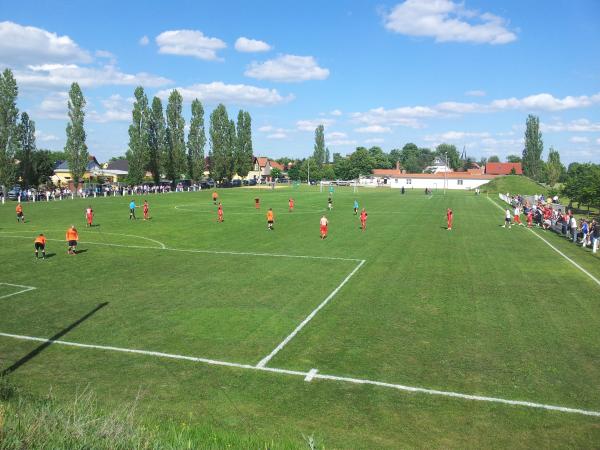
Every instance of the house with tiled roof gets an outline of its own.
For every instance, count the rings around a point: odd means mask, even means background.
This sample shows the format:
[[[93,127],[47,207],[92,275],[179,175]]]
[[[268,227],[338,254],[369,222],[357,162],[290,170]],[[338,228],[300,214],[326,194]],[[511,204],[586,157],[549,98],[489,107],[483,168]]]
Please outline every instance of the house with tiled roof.
[[[492,175],[507,175],[512,174],[521,175],[523,174],[522,165],[520,162],[516,163],[500,163],[488,162],[485,167],[485,173]]]
[[[73,176],[70,171],[68,161],[58,161],[54,169],[54,175],[50,178],[55,185],[64,186],[69,186],[73,189],[74,183]],[[94,177],[94,174],[102,170],[102,168],[95,157],[90,155],[88,158],[88,162],[86,167],[86,171],[83,176],[83,180],[84,182],[88,181]]]

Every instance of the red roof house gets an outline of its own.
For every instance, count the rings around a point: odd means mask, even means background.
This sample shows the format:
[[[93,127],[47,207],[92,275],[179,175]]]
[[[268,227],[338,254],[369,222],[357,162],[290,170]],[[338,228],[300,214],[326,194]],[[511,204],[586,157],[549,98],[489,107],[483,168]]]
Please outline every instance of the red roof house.
[[[512,173],[513,169],[515,174],[519,175],[523,175],[522,167],[521,163],[500,163],[488,162],[485,167],[485,173],[489,175],[508,175]]]

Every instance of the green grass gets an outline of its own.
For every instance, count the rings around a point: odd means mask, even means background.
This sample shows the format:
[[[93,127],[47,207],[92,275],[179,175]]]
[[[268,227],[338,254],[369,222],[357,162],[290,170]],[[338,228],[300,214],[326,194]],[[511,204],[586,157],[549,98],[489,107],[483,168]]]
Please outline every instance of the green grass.
[[[491,193],[504,193],[508,192],[512,194],[531,195],[540,194],[548,195],[548,189],[544,186],[525,176],[517,175],[510,175],[498,177],[481,186],[481,191]]]
[[[600,411],[600,311],[599,286],[524,228],[502,229],[502,212],[486,197],[458,191],[430,198],[414,191],[402,196],[395,191],[337,189],[330,218],[330,237],[322,242],[318,236],[318,223],[328,196],[315,189],[264,191],[233,189],[220,191],[226,221],[218,225],[209,192],[149,196],[152,221],[128,221],[127,197],[25,205],[26,225],[15,223],[12,203],[0,208],[0,257],[5,263],[0,282],[34,286],[38,289],[0,300],[0,332],[45,337],[53,336],[103,302],[108,304],[60,338],[67,341],[140,349],[256,365],[347,277],[358,261],[205,253],[125,246],[224,251],[366,259],[366,263],[300,333],[269,362],[268,366],[307,372],[314,367],[321,373]],[[291,442],[304,449],[304,436],[314,435],[326,448],[467,447],[594,447],[600,440],[600,418],[406,392],[386,388],[322,380],[304,381],[302,377],[139,355],[52,345],[11,373],[9,380],[33,395],[45,395],[51,387],[55,399],[68,401],[78,389],[91,388],[106,411],[117,410],[137,399],[139,421],[156,427],[170,420],[190,427],[251,436],[254,442]],[[63,242],[49,241],[49,252],[57,254],[44,262],[33,259],[32,242],[36,232],[61,241],[69,224],[80,225],[83,254],[67,257]],[[596,277],[600,277],[600,258],[548,232],[544,237]],[[0,337],[0,369],[6,368],[37,347],[39,343]],[[369,214],[367,232],[361,232],[351,207],[355,196]],[[84,232],[83,211],[89,202],[95,210],[99,226]],[[276,215],[275,232],[266,231],[266,208],[273,207]],[[444,229],[446,207],[455,211],[455,227],[450,233]],[[288,196],[295,196],[296,212],[287,213]],[[260,195],[262,210],[254,210],[253,198]]]

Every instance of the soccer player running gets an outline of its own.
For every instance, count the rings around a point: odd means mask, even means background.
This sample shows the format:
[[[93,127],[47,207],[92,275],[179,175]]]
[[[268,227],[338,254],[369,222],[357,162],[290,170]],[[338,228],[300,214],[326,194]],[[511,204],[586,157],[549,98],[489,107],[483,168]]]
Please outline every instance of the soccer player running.
[[[87,227],[91,227],[92,225],[94,214],[92,209],[89,205],[87,209],[86,207],[85,215],[86,219],[86,225]]]
[[[328,230],[328,220],[324,214],[320,220],[320,236],[322,240],[326,238],[327,238]]]
[[[212,196],[213,204],[215,205],[217,204],[218,196],[217,192],[215,191],[213,191]]]
[[[357,200],[355,198],[353,207],[354,213],[354,215],[357,215],[358,214],[359,204]]]
[[[274,219],[274,214],[271,207],[269,209],[266,216],[267,218],[267,228],[269,231],[273,231]]]
[[[135,212],[136,206],[135,201],[132,199],[129,205],[130,212],[129,217],[130,220],[136,220]]]
[[[514,220],[515,224],[519,224],[519,225],[523,226],[523,225],[520,218],[520,210],[519,206],[515,206],[514,211]]]
[[[292,198],[290,198],[288,204],[289,202],[289,212],[293,212],[294,208],[294,199]]]
[[[509,209],[507,208],[505,211],[505,222],[503,226],[504,227],[506,228],[508,226],[509,229],[512,228],[511,218],[511,214]]]
[[[330,195],[328,198],[328,210],[331,211],[333,207],[332,199]]]
[[[24,223],[25,218],[24,217],[23,209],[21,203],[18,203],[15,210],[16,211],[16,215],[17,223]]]
[[[76,253],[76,246],[77,248],[79,238],[78,233],[74,225],[70,225],[72,226],[67,230],[66,235],[66,239],[68,247],[68,254],[71,255],[75,255]]]
[[[366,230],[366,226],[367,216],[368,216],[364,207],[362,210],[360,214],[361,227],[363,232]]]
[[[223,208],[221,202],[219,202],[218,207],[218,222],[223,222]]]
[[[448,208],[447,211],[447,230],[452,230],[453,220],[453,213],[452,209]]]
[[[42,259],[45,259],[46,255],[45,249],[46,243],[46,239],[44,235],[45,234],[39,234],[39,236],[35,238],[34,242],[35,254],[36,259],[40,259],[39,258],[38,252],[41,251],[42,255]]]
[[[147,200],[144,200],[143,206],[143,210],[144,220],[149,220],[149,206]]]

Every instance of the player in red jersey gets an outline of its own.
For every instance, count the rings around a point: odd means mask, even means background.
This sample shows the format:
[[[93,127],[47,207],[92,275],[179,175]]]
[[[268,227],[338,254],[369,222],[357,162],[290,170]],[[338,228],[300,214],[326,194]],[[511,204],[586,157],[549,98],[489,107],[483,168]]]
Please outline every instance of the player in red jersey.
[[[149,220],[149,206],[147,200],[144,200],[143,207],[143,212],[144,220]]]
[[[324,214],[320,220],[320,235],[321,239],[323,239],[327,238],[328,230],[328,220]]]
[[[532,227],[533,215],[533,210],[530,208],[527,214],[527,227],[530,228]]]
[[[365,208],[363,208],[360,214],[360,218],[362,231],[365,231],[366,229],[367,214]]]
[[[452,209],[448,208],[447,211],[447,230],[451,230],[452,229],[453,219],[453,213]]]
[[[295,199],[291,198],[289,200],[289,212],[293,212],[294,206],[294,200]]]
[[[223,222],[223,210],[221,202],[219,202],[218,211],[218,222]]]
[[[89,227],[93,226],[92,225],[94,214],[93,210],[90,205],[85,211],[86,222],[86,226]]]

